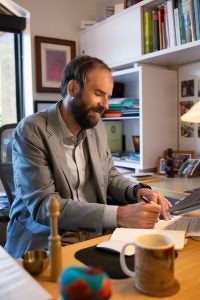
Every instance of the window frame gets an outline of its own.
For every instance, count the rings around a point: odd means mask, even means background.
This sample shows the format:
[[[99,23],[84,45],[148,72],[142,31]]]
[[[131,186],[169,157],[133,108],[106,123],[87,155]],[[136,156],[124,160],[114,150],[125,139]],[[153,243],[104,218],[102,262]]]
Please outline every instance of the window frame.
[[[22,42],[22,31],[25,29],[26,25],[26,19],[23,17],[17,17],[13,15],[9,15],[3,14],[0,13],[0,31],[5,32],[12,33],[14,34],[14,38],[15,60],[15,65],[16,87],[16,100],[17,122],[19,122],[25,115],[24,103],[23,84],[23,64],[22,55],[23,55],[22,51],[23,47]]]

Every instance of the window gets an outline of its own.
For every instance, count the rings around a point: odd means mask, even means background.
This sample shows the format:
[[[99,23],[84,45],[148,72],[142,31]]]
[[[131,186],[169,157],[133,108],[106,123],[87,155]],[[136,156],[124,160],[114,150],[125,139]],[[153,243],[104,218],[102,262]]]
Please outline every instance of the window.
[[[17,109],[16,88],[15,62],[14,34],[12,33],[4,32],[0,32],[0,126],[1,126],[7,123],[17,123]]]
[[[8,15],[4,12],[0,16],[0,126],[9,123],[16,123],[24,116],[23,85],[22,62],[22,31],[25,27],[25,18],[17,17],[13,15]],[[0,13],[2,12],[0,6]]]

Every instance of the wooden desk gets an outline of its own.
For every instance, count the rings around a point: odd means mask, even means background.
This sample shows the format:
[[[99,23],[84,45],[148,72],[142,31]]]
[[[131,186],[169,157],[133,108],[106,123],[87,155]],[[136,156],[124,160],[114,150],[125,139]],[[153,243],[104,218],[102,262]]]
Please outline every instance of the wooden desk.
[[[175,275],[176,279],[180,282],[180,291],[176,294],[170,297],[158,298],[157,299],[171,300],[184,299],[184,300],[199,299],[200,295],[200,268],[199,264],[200,256],[200,242],[189,239],[183,250],[179,254],[175,261]],[[112,280],[112,295],[111,300],[132,300],[141,299],[154,300],[157,298],[147,296],[140,293],[134,288],[134,278],[127,278],[129,279]],[[83,248],[89,247],[109,238],[109,235],[101,237],[72,245],[68,246],[62,248],[63,262],[63,268],[65,268],[74,265],[83,265],[80,261],[76,260],[74,256],[75,252]],[[34,278],[52,295],[54,300],[60,299],[59,298],[58,286],[57,283],[50,283],[48,275],[48,269],[46,272]]]

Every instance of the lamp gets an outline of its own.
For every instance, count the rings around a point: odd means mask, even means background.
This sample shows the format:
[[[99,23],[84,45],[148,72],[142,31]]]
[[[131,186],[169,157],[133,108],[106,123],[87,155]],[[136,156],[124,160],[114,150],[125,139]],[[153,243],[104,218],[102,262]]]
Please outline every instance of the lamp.
[[[195,123],[200,123],[200,101],[199,101],[193,105],[186,113],[181,116],[181,121]]]

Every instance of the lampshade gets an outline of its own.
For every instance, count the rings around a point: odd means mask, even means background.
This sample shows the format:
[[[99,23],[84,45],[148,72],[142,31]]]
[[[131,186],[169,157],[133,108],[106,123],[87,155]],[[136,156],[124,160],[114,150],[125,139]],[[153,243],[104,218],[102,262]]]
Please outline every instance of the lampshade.
[[[181,116],[181,121],[195,123],[200,123],[200,101],[199,101],[193,105],[186,113]]]

